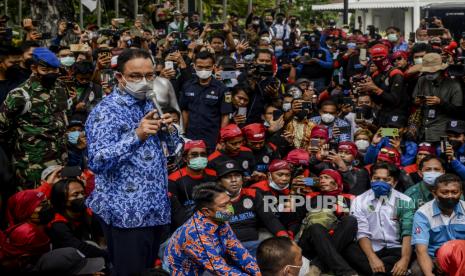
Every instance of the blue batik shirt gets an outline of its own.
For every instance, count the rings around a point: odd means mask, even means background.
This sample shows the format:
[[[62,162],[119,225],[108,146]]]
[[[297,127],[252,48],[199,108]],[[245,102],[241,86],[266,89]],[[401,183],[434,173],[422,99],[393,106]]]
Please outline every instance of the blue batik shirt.
[[[87,205],[108,224],[120,228],[127,228],[146,227],[170,224],[170,207],[167,188],[168,180],[166,155],[173,154],[175,150],[183,146],[176,130],[171,132],[161,131],[144,141],[140,140],[135,131],[145,114],[153,110],[155,105],[150,101],[140,101],[116,88],[109,96],[104,98],[91,112],[86,123],[89,168],[95,173],[95,188],[87,200]]]

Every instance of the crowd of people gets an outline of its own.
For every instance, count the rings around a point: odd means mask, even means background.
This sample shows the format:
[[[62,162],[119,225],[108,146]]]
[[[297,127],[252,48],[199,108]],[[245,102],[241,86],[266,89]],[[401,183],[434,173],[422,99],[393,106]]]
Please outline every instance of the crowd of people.
[[[406,37],[397,26],[380,29],[339,28],[334,20],[302,26],[298,17],[270,10],[262,14],[250,13],[245,20],[232,12],[224,23],[201,22],[198,14],[163,8],[156,11],[148,21],[141,17],[129,25],[116,17],[108,27],[81,26],[68,20],[59,20],[55,37],[43,34],[37,21],[27,18],[21,23],[25,34],[19,45],[0,32],[0,165],[1,199],[0,272],[56,275],[322,275],[465,275],[465,204],[462,184],[465,179],[465,108],[462,91],[465,85],[465,37],[453,37],[440,18],[423,19],[414,36]]]

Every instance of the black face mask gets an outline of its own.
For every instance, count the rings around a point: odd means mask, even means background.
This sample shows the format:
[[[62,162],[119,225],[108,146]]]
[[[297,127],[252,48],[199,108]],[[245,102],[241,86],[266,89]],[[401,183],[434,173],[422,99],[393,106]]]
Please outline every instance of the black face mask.
[[[33,63],[33,59],[31,58],[27,59],[24,61],[24,63],[25,67],[30,70],[31,66]]]
[[[296,22],[295,21],[291,21],[289,24],[290,27],[293,28],[296,26]]]
[[[264,23],[268,26],[270,26],[274,23],[271,21],[267,21]]]
[[[14,66],[8,67],[5,73],[7,79],[13,79],[17,77],[21,69],[19,65],[15,64]]]
[[[53,219],[55,214],[51,206],[47,204],[48,205],[43,206],[42,208],[39,212],[39,223],[42,225],[46,225],[52,221]]]
[[[438,205],[441,208],[439,209],[444,209],[449,210],[454,209],[457,204],[458,204],[460,199],[458,198],[445,198],[437,197]]]
[[[78,198],[80,199],[75,199],[70,202],[70,206],[68,207],[72,212],[77,213],[81,213],[85,211],[87,207],[86,208],[85,202],[85,198]]]
[[[284,19],[279,17],[278,19],[277,17],[277,21],[279,24],[283,24],[281,23],[285,20]]]
[[[456,151],[457,150],[462,146],[462,142],[455,140],[449,140],[449,142],[454,150]]]
[[[56,81],[59,76],[59,74],[57,73],[48,73],[50,74],[40,75],[40,82],[43,87],[47,89],[51,89],[55,84]]]
[[[363,118],[367,119],[371,119],[373,116],[373,111],[371,106],[365,105],[361,105],[363,106],[360,106],[363,117]]]
[[[308,115],[308,111],[306,110],[301,110],[303,111],[299,111],[296,115],[295,113],[295,117],[296,117],[298,121],[300,121],[304,120],[307,116]]]

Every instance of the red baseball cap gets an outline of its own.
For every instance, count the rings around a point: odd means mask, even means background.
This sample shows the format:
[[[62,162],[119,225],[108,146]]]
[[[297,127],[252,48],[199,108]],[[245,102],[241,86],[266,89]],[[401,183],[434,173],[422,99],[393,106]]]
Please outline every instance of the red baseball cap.
[[[308,152],[302,149],[293,149],[295,150],[291,150],[285,158],[286,161],[294,165],[303,165],[308,166],[310,158],[310,156]]]
[[[351,155],[355,157],[356,156],[358,151],[357,147],[354,142],[348,141],[344,141],[339,143],[338,148],[339,151],[343,150],[344,151],[349,151]]]
[[[201,148],[206,149],[206,145],[204,141],[202,140],[193,140],[186,142],[184,146],[184,152],[188,152],[190,150],[194,148]]]
[[[269,167],[269,171],[270,173],[273,172],[280,170],[287,170],[291,171],[291,169],[289,164],[287,161],[278,159],[274,159],[276,160],[273,160]]]
[[[377,44],[375,45],[369,49],[369,52],[372,57],[387,57],[388,55],[388,49],[385,45],[381,44]]]
[[[242,136],[242,132],[240,128],[239,128],[237,124],[229,124],[221,129],[220,132],[220,137],[222,141],[231,139]]]
[[[434,146],[433,148],[432,144],[428,143],[420,143],[418,148],[418,152],[424,151],[422,152],[427,152],[431,155],[435,155],[436,154],[435,151]]]
[[[254,123],[248,125],[243,128],[242,129],[243,132],[247,139],[248,140],[254,142],[259,142],[264,141],[265,137],[266,130],[263,124],[259,123]]]
[[[327,128],[323,126],[317,125],[313,127],[311,131],[311,138],[323,138],[327,141],[326,142],[329,140],[329,136]]]

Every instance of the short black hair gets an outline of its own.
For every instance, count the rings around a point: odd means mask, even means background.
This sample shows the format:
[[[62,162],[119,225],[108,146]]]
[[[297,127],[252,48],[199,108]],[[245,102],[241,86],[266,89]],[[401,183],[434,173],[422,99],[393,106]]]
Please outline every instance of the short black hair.
[[[181,117],[181,115],[179,111],[174,108],[170,106],[162,108],[163,113],[173,113],[177,114],[180,119]]]
[[[437,157],[433,155],[429,155],[425,157],[420,161],[420,162],[418,166],[420,171],[421,171],[424,166],[424,163],[432,160],[436,160],[440,163],[442,168],[445,169],[446,165],[445,161],[441,158]]]
[[[283,269],[286,265],[293,264],[295,256],[289,254],[294,244],[290,238],[282,236],[280,237],[275,237],[269,238],[263,241],[258,247],[256,256],[258,265],[263,276],[273,275],[277,275],[279,271]]]
[[[335,106],[338,111],[338,106],[336,102],[332,100],[326,100],[321,103],[319,108],[321,109],[325,106]]]
[[[56,212],[63,214],[66,210],[66,205],[68,198],[69,189],[69,185],[72,183],[79,183],[84,189],[85,187],[84,183],[80,180],[76,178],[64,178],[55,183],[52,188],[50,196],[50,200],[53,207]]]
[[[210,44],[214,38],[216,38],[221,39],[224,43],[226,39],[225,40],[225,36],[218,32],[210,36],[209,40]]]
[[[396,182],[397,182],[400,176],[400,171],[398,167],[393,164],[386,162],[382,161],[374,164],[371,168],[371,175],[373,176],[376,170],[382,169],[386,169],[388,172],[389,176],[393,177]]]
[[[413,55],[413,54],[421,52],[430,52],[432,48],[433,47],[429,44],[425,43],[415,43],[412,48],[412,57]]]
[[[461,190],[462,188],[462,183],[460,177],[457,176],[457,175],[449,173],[447,173],[440,176],[435,180],[434,187],[437,188],[439,184],[443,184],[447,185],[451,183],[458,183],[460,187]]]
[[[258,56],[261,54],[267,54],[271,56],[269,57],[273,57],[273,53],[268,49],[258,49],[257,51],[256,49],[255,55],[255,59],[258,59]]]
[[[395,30],[395,31],[400,33],[400,29],[398,27],[394,26],[391,26],[387,27],[385,31],[387,32],[390,28],[391,29]]]
[[[214,65],[215,63],[215,59],[214,55],[207,51],[202,51],[200,52],[195,56],[194,63],[199,59],[203,60],[207,59],[211,59],[213,62]]]
[[[23,53],[27,52],[30,48],[34,47],[35,48],[40,47],[40,46],[37,42],[33,41],[25,41],[20,45],[22,46],[20,46]]]
[[[202,208],[209,207],[213,204],[217,196],[222,193],[226,193],[225,189],[214,182],[206,182],[194,187],[193,192],[193,199],[195,203],[195,209],[197,210],[201,210]]]
[[[238,84],[234,86],[231,91],[232,96],[235,96],[238,92],[243,91],[249,96],[252,92],[250,87],[248,85],[242,84]]]
[[[117,67],[118,71],[122,73],[124,70],[125,64],[130,60],[138,58],[150,59],[153,62],[151,54],[146,50],[142,49],[126,49],[118,56],[117,63]]]

